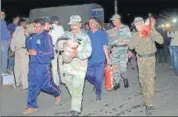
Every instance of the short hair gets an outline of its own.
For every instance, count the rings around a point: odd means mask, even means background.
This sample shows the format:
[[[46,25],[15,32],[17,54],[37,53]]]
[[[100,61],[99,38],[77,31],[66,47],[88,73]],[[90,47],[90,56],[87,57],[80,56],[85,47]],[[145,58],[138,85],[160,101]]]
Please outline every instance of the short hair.
[[[20,18],[20,21],[19,19],[18,25],[22,25],[24,23],[28,21],[24,18]]]
[[[43,26],[45,26],[45,21],[41,18],[37,19],[33,22],[37,24],[38,24],[38,23],[42,25]]]
[[[0,11],[5,13],[5,9],[0,9],[2,10]]]

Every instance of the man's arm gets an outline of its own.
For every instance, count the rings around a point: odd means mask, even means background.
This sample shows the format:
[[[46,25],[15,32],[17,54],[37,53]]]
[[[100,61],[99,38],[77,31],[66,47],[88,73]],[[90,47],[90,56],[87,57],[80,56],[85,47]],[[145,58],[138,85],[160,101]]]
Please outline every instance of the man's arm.
[[[162,44],[163,44],[164,40],[163,42],[163,38],[160,33],[157,32],[156,29],[153,29],[152,32],[153,37],[152,37],[157,43]]]
[[[107,33],[104,32],[103,38],[102,39],[103,43],[103,47],[105,55],[107,62],[107,64],[111,64],[110,58],[110,54],[108,46],[108,39],[109,41]]]
[[[11,41],[10,46],[12,51],[16,51],[14,50],[19,49],[23,46],[21,42],[22,40],[23,42],[24,35],[25,35],[23,31],[17,30],[16,30],[13,35]]]
[[[138,33],[134,34],[133,34],[132,38],[128,44],[129,49],[133,50],[139,43],[138,35],[139,37]]]
[[[88,35],[86,35],[86,39],[84,40],[85,42],[80,46],[82,46],[80,51],[78,48],[78,52],[77,57],[78,58],[82,60],[88,59],[91,55],[92,50],[91,43],[90,39]]]
[[[39,51],[35,50],[37,51],[37,55],[40,56],[48,56],[46,57],[50,56],[54,56],[54,53],[52,45],[52,40],[50,35],[46,34],[44,37],[44,39],[41,39],[44,49],[45,50],[37,50]]]

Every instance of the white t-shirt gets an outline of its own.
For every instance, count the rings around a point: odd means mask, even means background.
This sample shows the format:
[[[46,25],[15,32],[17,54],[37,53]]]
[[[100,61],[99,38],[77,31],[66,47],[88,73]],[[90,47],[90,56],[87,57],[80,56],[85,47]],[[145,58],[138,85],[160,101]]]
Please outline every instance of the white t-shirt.
[[[167,36],[171,38],[171,41],[170,46],[178,46],[178,31],[173,32],[172,30],[171,32],[167,32]]]
[[[51,35],[51,36],[53,40],[53,45],[55,45],[57,40],[58,40],[58,38],[64,35],[64,30],[62,26],[59,26],[55,24],[52,24],[53,29],[48,33]]]

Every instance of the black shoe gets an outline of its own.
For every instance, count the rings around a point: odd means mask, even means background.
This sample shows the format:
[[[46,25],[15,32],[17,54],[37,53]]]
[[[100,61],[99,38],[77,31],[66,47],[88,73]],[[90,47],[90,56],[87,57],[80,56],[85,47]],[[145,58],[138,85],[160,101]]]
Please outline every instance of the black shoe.
[[[124,79],[124,87],[127,88],[129,87],[129,84],[128,79]]]
[[[79,112],[73,111],[71,111],[71,116],[79,116]]]
[[[116,90],[118,90],[120,87],[120,83],[116,83],[113,89]]]
[[[147,115],[152,115],[153,114],[153,110],[154,110],[156,109],[152,106],[146,106],[146,110],[145,108],[146,112]]]
[[[101,101],[101,96],[96,96],[96,101]]]

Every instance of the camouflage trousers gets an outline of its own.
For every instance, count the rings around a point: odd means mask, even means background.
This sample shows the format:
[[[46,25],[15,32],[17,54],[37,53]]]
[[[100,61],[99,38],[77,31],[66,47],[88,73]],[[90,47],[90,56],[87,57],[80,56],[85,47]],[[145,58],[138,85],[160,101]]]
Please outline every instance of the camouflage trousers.
[[[145,58],[141,58],[137,56],[137,60],[139,72],[139,80],[141,87],[142,91],[145,101],[146,105],[148,106],[152,106],[153,104],[153,99],[155,87],[155,75],[156,77],[155,68],[155,56],[153,57]]]
[[[128,78],[127,68],[128,56],[127,54],[120,54],[116,56],[115,54],[111,54],[111,61],[112,65],[114,65],[118,68],[114,70],[113,71],[114,82],[116,83],[119,83],[121,79],[121,78],[126,79]]]
[[[85,78],[86,73],[83,73],[83,76],[80,72],[80,74],[76,76],[77,75],[65,74],[65,83],[68,89],[70,94],[71,94],[71,99],[72,97],[71,102],[71,109],[72,111],[76,111],[80,113],[81,112],[82,98],[83,91]]]

